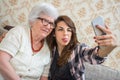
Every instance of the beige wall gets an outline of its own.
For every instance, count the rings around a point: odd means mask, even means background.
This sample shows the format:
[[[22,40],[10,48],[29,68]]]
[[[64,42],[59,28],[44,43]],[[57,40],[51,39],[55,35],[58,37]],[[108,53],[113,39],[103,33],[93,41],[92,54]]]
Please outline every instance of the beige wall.
[[[10,25],[14,26],[19,25],[26,25],[27,21],[27,17],[32,6],[37,3],[40,2],[46,2],[51,3],[55,6],[56,6],[59,11],[60,14],[67,15],[72,18],[75,23],[75,24],[77,28],[78,39],[82,42],[86,42],[88,45],[92,46],[96,45],[94,42],[93,38],[94,34],[93,30],[91,26],[91,20],[96,17],[96,16],[101,15],[104,17],[105,21],[116,35],[120,37],[119,34],[120,36],[120,0],[0,0],[0,27],[4,27],[6,25]],[[107,60],[105,61],[104,65],[120,70],[120,47],[118,47],[113,51],[112,51],[110,55],[109,55]],[[120,42],[120,38],[118,38],[119,40]]]

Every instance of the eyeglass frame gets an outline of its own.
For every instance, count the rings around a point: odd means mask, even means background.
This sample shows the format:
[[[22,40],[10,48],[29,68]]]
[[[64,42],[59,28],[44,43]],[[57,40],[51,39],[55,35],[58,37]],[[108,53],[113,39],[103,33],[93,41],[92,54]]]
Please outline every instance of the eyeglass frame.
[[[49,21],[50,20],[48,20],[44,18],[38,17],[37,19],[41,20],[42,24],[45,26],[47,26],[49,24],[51,28],[55,28],[54,25],[54,23]]]

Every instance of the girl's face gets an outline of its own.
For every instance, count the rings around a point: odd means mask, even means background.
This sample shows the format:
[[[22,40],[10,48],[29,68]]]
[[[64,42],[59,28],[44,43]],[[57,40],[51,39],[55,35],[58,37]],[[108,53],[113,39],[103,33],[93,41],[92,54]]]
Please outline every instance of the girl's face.
[[[72,32],[71,28],[68,26],[67,25],[64,21],[60,21],[59,23],[58,21],[56,28],[55,29],[55,33],[56,41],[58,45],[58,47],[64,47],[69,44],[70,40],[71,40]]]

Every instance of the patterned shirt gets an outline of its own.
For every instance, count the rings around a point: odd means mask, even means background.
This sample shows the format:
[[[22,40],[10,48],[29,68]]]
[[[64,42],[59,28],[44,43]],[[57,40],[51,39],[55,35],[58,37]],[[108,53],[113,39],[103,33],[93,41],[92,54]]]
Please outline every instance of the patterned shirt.
[[[77,44],[77,45],[73,51],[68,62],[69,63],[70,71],[71,74],[74,79],[75,80],[85,80],[84,72],[85,68],[84,66],[84,62],[87,62],[91,64],[102,64],[100,63],[104,62],[105,59],[98,56],[98,52],[99,48],[98,46],[94,48],[90,48],[86,45],[83,43],[81,44]],[[54,58],[55,56],[56,48],[54,48],[52,57]]]

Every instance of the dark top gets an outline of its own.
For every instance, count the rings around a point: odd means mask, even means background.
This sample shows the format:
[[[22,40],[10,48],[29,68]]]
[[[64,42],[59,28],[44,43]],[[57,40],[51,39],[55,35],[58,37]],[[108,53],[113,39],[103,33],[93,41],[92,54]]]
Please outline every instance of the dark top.
[[[49,76],[49,80],[74,80],[72,76],[71,75],[69,65],[67,62],[64,66],[60,67],[57,65],[57,60],[59,57],[58,49],[57,51],[56,49],[55,55],[53,59],[53,61],[51,65],[50,71],[50,75],[52,76]]]
[[[84,62],[87,62],[91,64],[100,64],[104,62],[105,58],[103,58],[99,57],[98,53],[99,49],[99,46],[93,47],[95,48],[90,48],[90,47],[83,43],[80,44],[78,43],[72,52],[72,53],[69,59],[68,58],[68,63],[64,66],[60,68],[58,67],[56,63],[57,63],[57,59],[59,58],[59,54],[58,53],[56,45],[53,49],[52,56],[51,54],[52,61],[51,65],[52,63],[52,65],[50,69],[50,75],[52,79],[48,79],[51,80],[85,80],[85,76],[84,71],[85,71]],[[66,79],[63,78],[67,77],[66,78]]]

